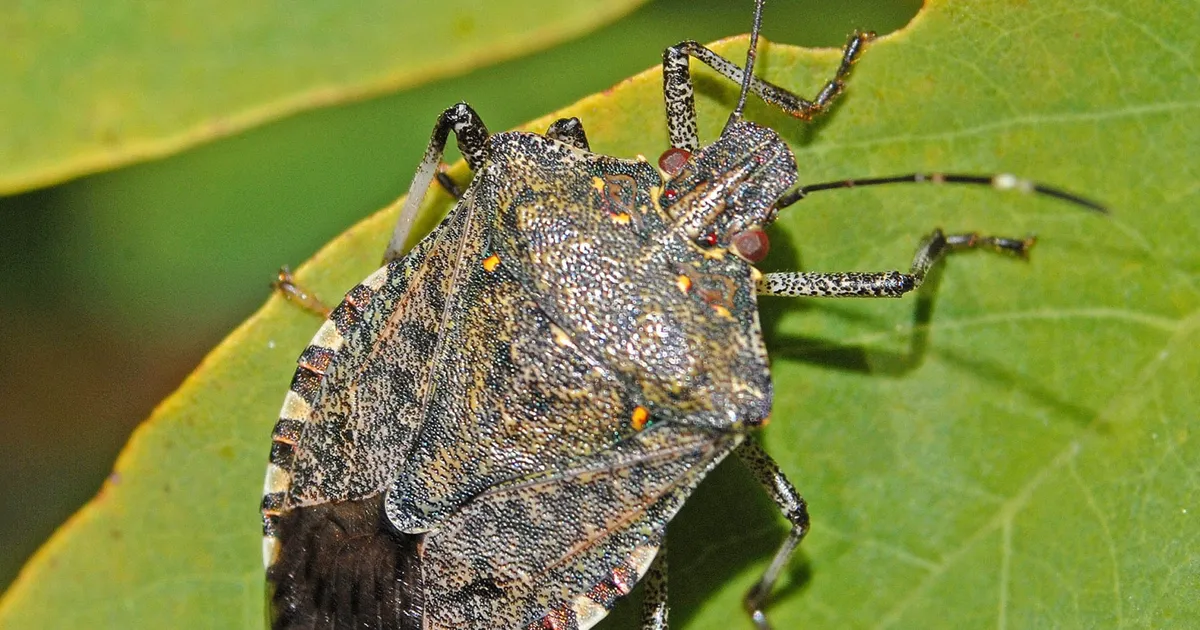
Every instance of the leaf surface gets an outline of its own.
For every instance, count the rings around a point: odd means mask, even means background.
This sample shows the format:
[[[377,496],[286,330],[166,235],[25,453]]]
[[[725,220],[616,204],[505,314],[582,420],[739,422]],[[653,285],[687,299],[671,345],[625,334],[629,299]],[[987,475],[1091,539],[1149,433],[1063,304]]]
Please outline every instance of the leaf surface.
[[[796,150],[803,182],[924,170],[1019,173],[1086,193],[1114,209],[1105,219],[1050,200],[980,189],[908,186],[816,194],[786,211],[771,231],[773,252],[764,269],[839,270],[904,269],[920,237],[935,227],[1041,238],[1029,262],[981,253],[955,256],[942,268],[936,290],[902,301],[761,301],[778,396],[764,442],[811,504],[813,531],[777,589],[769,611],[775,627],[1170,627],[1200,617],[1200,482],[1196,382],[1200,381],[1200,220],[1197,215],[1200,87],[1195,68],[1200,17],[1197,5],[1047,1],[1034,4],[932,2],[909,27],[874,44],[856,69],[843,103],[809,127],[754,104],[747,116],[779,131]],[[274,298],[219,346],[133,437],[104,491],[45,545],[0,604],[0,627],[260,627],[263,597],[256,512],[270,431],[297,355],[318,325],[311,316]],[[736,463],[719,469],[673,522],[671,531],[672,623],[684,628],[750,628],[739,603],[784,535],[782,520]],[[653,69],[529,126],[539,131],[558,116],[580,116],[598,153],[657,156],[666,145],[658,71]],[[336,239],[304,267],[299,278],[324,296],[343,292],[373,270],[394,218],[394,205]],[[837,53],[763,44],[761,75],[812,94],[836,64]],[[736,96],[735,90],[704,73],[699,85],[701,135],[713,138]],[[634,627],[636,607],[623,603],[604,627]],[[730,58],[742,57],[744,38],[717,45]],[[448,200],[431,194],[427,225]]]
[[[586,32],[633,9],[644,0],[555,0],[407,2],[372,0],[349,5],[331,0],[298,3],[270,2],[143,3],[120,0],[113,2],[25,2],[7,10],[0,31],[0,100],[6,128],[0,135],[0,194],[6,194],[169,153],[302,110],[388,92],[517,55]]]

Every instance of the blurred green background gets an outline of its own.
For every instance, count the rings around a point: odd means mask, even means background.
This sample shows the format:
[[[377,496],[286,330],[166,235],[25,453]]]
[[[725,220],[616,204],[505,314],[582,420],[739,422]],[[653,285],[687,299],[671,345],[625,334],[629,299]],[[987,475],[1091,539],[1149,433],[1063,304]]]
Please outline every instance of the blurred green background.
[[[731,0],[663,0],[652,2],[610,26],[548,50],[372,100],[305,112],[163,159],[78,179],[58,186],[0,198],[0,312],[6,333],[0,336],[0,428],[0,586],[7,586],[29,554],[66,518],[96,492],[133,427],[194,368],[206,351],[263,302],[276,267],[299,263],[335,235],[404,192],[439,111],[460,99],[471,102],[493,131],[509,128],[603,89],[658,62],[663,48],[685,38],[707,41],[748,31],[751,3]],[[824,2],[806,0],[771,3],[763,32],[771,40],[806,46],[839,46],[854,27],[886,32],[902,27],[920,8],[918,0]]]

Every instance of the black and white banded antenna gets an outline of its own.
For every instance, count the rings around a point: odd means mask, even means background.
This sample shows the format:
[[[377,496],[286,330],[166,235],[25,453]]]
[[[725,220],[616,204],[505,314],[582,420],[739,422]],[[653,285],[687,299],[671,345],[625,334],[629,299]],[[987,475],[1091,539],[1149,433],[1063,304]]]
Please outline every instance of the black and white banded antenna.
[[[1054,198],[1103,214],[1109,214],[1108,209],[1100,203],[1064,190],[1006,173],[991,175],[930,172],[920,172],[893,176],[837,180],[801,186],[783,195],[776,205],[777,209],[785,208],[805,198],[811,193],[820,191],[897,184],[945,184],[986,186],[999,190],[1015,190],[1023,193],[1041,195]]]

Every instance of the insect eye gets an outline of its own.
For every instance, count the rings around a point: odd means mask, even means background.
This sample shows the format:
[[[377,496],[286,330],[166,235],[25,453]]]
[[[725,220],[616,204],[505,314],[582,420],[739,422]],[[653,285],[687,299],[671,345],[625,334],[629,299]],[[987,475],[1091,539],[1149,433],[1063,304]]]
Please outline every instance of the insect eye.
[[[679,148],[670,148],[661,154],[658,160],[658,164],[662,170],[672,177],[678,174],[684,167],[692,155],[689,151]]]
[[[734,235],[731,240],[731,247],[737,255],[752,263],[757,263],[764,259],[769,251],[770,246],[768,236],[761,228],[751,227]]]

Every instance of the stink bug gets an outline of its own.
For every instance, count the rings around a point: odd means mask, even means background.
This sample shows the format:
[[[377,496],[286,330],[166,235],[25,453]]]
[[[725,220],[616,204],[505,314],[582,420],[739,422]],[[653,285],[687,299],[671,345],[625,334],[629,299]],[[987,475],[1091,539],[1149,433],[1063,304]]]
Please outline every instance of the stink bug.
[[[935,231],[919,248],[909,272],[760,274],[753,266],[769,249],[764,227],[785,207],[816,191],[854,186],[927,181],[1023,188],[1100,210],[1097,204],[1009,176],[917,175],[844,181],[796,187],[796,158],[774,131],[741,119],[748,92],[804,120],[833,103],[871,34],[852,35],[834,75],[811,101],[752,76],[763,1],[757,0],[745,70],[692,41],[673,46],[663,54],[664,91],[671,144],[657,165],[593,154],[579,120],[560,119],[543,135],[521,132],[490,134],[472,108],[461,102],[441,114],[385,255],[386,265],[349,291],[302,354],[273,436],[262,507],[271,625],[276,628],[590,628],[643,577],[647,579],[643,628],[667,628],[665,541],[667,524],[703,477],[731,452],[747,463],[791,524],[791,531],[745,603],[757,627],[768,628],[763,602],[809,527],[806,503],[751,434],[771,412],[772,385],[756,307],[756,295],[898,297],[917,288],[932,265],[952,250],[986,247],[1023,255],[1033,241]],[[401,250],[422,197],[435,179],[456,192],[438,168],[451,131],[474,177],[449,215],[409,253]],[[698,146],[689,59],[698,59],[741,86],[739,100],[718,140]],[[285,275],[280,285],[301,296]]]

